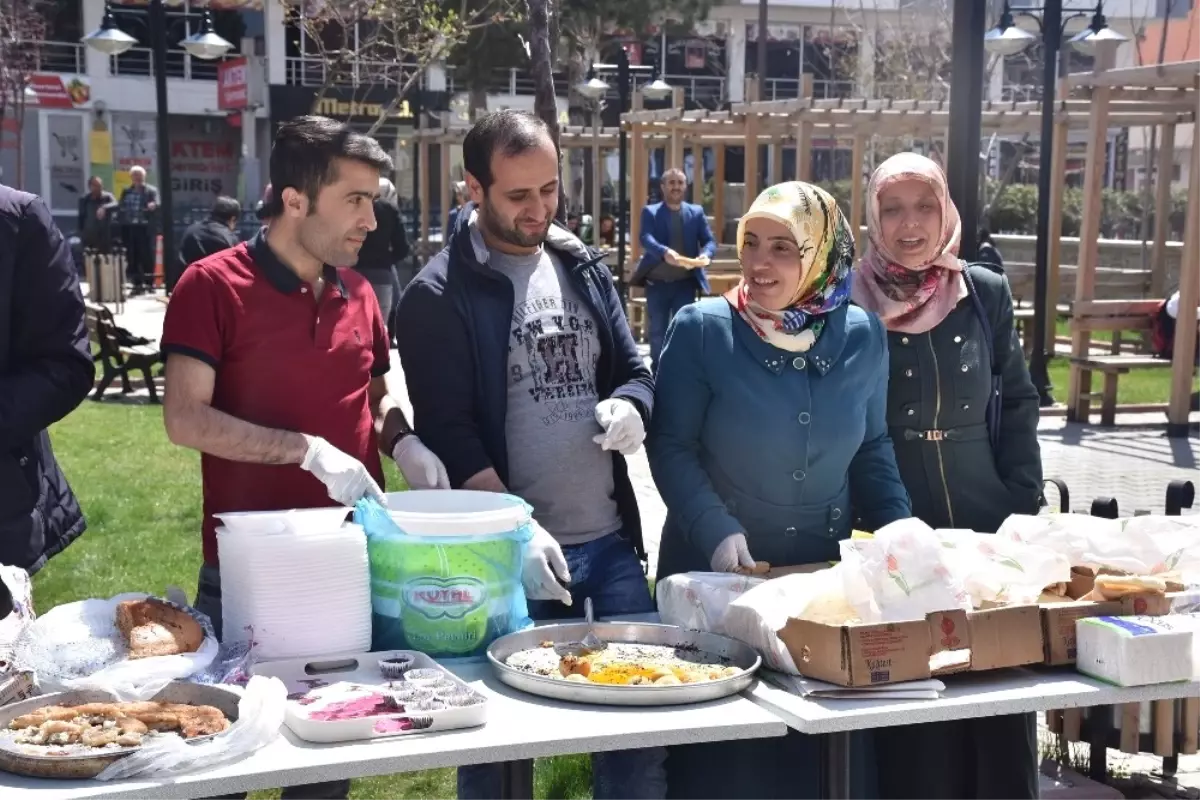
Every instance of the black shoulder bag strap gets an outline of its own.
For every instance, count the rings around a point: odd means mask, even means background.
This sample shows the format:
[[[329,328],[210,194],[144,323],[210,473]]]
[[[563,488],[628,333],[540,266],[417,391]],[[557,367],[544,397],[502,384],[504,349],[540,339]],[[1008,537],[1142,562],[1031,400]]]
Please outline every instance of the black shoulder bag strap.
[[[986,408],[986,421],[989,438],[993,453],[998,452],[1000,435],[1002,398],[1002,375],[998,372],[993,329],[988,313],[981,300],[974,282],[969,273],[969,268],[964,268],[962,275],[971,301],[982,327],[990,364],[991,389]]]

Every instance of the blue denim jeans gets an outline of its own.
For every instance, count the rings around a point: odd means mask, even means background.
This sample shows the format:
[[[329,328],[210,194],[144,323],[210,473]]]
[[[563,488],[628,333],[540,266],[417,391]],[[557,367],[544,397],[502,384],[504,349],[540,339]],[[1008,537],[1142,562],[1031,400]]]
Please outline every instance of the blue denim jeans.
[[[693,279],[688,278],[674,282],[648,282],[645,287],[646,309],[648,320],[652,370],[656,370],[657,365],[669,325],[676,313],[696,300],[697,286]]]
[[[530,616],[538,621],[579,618],[582,614],[584,598],[591,597],[597,618],[651,612],[655,608],[649,593],[646,577],[629,541],[615,533],[585,544],[563,548],[572,580],[569,588],[574,603],[569,607],[555,601],[529,601]],[[666,795],[665,747],[593,753],[593,797],[597,800],[658,800]],[[459,800],[482,800],[501,796],[501,765],[497,763],[458,768]]]

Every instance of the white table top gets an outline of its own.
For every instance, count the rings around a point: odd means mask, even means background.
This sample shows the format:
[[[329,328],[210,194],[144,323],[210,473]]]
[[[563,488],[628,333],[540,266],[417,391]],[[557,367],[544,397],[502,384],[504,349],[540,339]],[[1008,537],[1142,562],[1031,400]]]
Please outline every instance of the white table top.
[[[488,724],[478,728],[333,745],[308,744],[293,737],[287,730],[271,745],[241,760],[164,781],[128,781],[107,784],[96,781],[49,781],[0,773],[0,797],[9,800],[37,797],[64,800],[98,797],[195,798],[282,786],[491,762],[662,745],[670,745],[782,736],[787,728],[777,716],[740,696],[698,705],[652,708],[597,706],[564,703],[521,693],[499,682],[485,663],[452,666],[455,673],[489,696]]]
[[[808,699],[761,679],[745,694],[755,703],[777,715],[792,728],[805,734],[825,734],[881,727],[1073,708],[1200,696],[1200,681],[1127,688],[1108,685],[1074,672],[1060,669],[1026,669],[1022,668],[985,673],[954,675],[941,678],[947,688],[937,700],[882,700]]]

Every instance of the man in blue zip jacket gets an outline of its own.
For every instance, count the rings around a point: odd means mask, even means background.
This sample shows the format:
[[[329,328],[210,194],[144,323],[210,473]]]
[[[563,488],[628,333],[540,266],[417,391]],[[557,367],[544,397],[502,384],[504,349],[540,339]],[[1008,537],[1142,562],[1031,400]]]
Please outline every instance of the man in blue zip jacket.
[[[652,366],[656,367],[670,322],[678,311],[696,300],[697,293],[708,294],[709,286],[703,267],[683,265],[679,257],[697,258],[709,263],[716,254],[716,243],[702,206],[683,202],[688,180],[681,169],[666,170],[661,179],[663,202],[647,205],[642,211],[640,240],[644,251],[630,283],[645,288]]]
[[[522,573],[532,618],[542,620],[580,616],[581,600],[590,596],[599,617],[649,612],[654,609],[640,560],[644,554],[637,506],[625,459],[640,447],[653,405],[653,379],[638,354],[608,268],[570,232],[552,223],[559,203],[558,152],[543,121],[522,111],[500,111],[479,120],[463,142],[464,165],[470,199],[446,248],[431,260],[407,288],[398,313],[399,351],[420,437],[444,462],[452,487],[515,494],[532,505],[535,522]],[[595,798],[657,798],[665,796],[665,749],[656,748],[593,754]],[[501,797],[502,764],[460,768],[458,782],[459,798]]]

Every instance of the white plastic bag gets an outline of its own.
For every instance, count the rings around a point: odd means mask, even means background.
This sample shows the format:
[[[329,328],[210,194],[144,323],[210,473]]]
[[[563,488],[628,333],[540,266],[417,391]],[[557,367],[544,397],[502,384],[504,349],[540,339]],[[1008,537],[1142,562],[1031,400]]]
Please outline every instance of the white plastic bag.
[[[22,633],[14,648],[14,659],[19,667],[33,672],[41,690],[46,693],[76,689],[98,689],[114,694],[119,701],[149,700],[174,680],[187,678],[206,669],[217,655],[218,643],[206,616],[194,613],[206,636],[197,652],[132,660],[127,658],[128,649],[116,625],[116,608],[122,601],[143,599],[148,595],[137,593],[119,595],[110,599],[90,599],[58,606],[45,613]]]
[[[12,659],[13,647],[21,635],[36,617],[32,604],[31,583],[28,573],[19,567],[0,565],[0,579],[11,595],[12,611],[0,621],[0,661],[6,666]],[[0,675],[5,670],[0,666]]]
[[[870,623],[924,619],[931,612],[958,609],[971,610],[971,600],[960,579],[951,572],[938,536],[931,528],[914,517],[892,523],[876,532],[873,538],[840,541],[842,575],[847,599],[862,621]]]
[[[254,675],[248,683],[238,706],[238,718],[227,730],[204,741],[192,744],[175,735],[157,736],[147,740],[136,752],[111,764],[97,776],[97,780],[106,781],[146,776],[176,775],[207,767],[252,753],[267,745],[279,736],[285,715],[287,690],[280,679]]]
[[[805,574],[794,574],[766,581],[752,588],[730,604],[724,619],[724,633],[753,647],[761,654],[767,666],[772,669],[794,675],[800,674],[790,654],[778,634],[792,617],[830,624],[843,624],[855,613],[846,601],[842,576],[842,566],[838,566]]]
[[[725,573],[701,572],[690,572],[670,576],[657,583],[655,589],[659,614],[663,623],[689,629],[724,634],[724,621],[729,604],[752,588],[766,582],[761,578]]]
[[[1155,575],[1167,572],[1200,573],[1200,522],[1190,517],[1149,516],[1110,520],[1087,516],[1066,514],[1041,517],[1011,515],[1002,525],[996,536],[1049,548],[1067,557],[1071,567],[1087,568],[1097,572],[1116,570],[1135,575]]]
[[[943,555],[950,569],[970,595],[973,606],[1035,603],[1047,586],[1070,581],[1070,566],[1066,556],[1045,547],[1020,542],[990,534],[982,534],[969,531],[953,531],[939,530],[938,534],[944,551]]]

